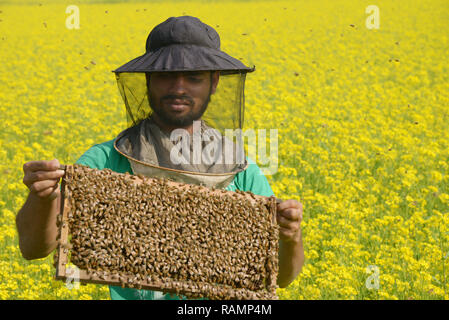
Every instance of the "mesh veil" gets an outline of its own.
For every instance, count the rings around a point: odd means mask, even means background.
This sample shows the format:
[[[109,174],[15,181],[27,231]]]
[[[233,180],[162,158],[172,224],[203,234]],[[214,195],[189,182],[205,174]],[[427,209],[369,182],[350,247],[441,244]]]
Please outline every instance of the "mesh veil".
[[[218,84],[215,93],[211,95],[208,105],[201,119],[205,121],[207,125],[218,130],[224,135],[226,129],[242,129],[244,118],[244,85],[246,76],[246,72],[232,73],[225,71],[221,71]],[[137,124],[144,119],[150,117],[153,111],[150,106],[148,96],[147,78],[144,72],[124,72],[115,74],[119,90],[125,104],[127,116],[127,126],[131,127]]]

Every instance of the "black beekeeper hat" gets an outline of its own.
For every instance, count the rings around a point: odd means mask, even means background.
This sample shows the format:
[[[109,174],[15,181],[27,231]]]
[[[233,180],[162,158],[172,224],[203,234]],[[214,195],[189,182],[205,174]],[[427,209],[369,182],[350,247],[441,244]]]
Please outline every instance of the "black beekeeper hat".
[[[251,72],[255,69],[247,67],[243,63],[220,50],[220,38],[216,30],[208,25],[203,23],[197,18],[189,16],[182,16],[180,17],[172,17],[158,25],[150,32],[146,42],[146,53],[132,60],[115,70],[116,73],[125,72],[183,71],[215,70],[226,71],[230,73]]]
[[[226,128],[238,129],[243,127],[244,100],[244,85],[246,73],[255,71],[255,67],[251,68],[247,67],[243,63],[220,50],[220,38],[217,32],[210,26],[201,22],[198,18],[190,16],[183,16],[179,17],[171,17],[158,25],[150,32],[146,42],[146,53],[130,61],[113,71],[116,75],[118,86],[126,107],[129,127],[138,123],[149,116],[152,112],[149,103],[147,94],[148,90],[145,74],[153,72],[188,71],[220,71],[219,83],[202,118],[209,125],[221,131]]]

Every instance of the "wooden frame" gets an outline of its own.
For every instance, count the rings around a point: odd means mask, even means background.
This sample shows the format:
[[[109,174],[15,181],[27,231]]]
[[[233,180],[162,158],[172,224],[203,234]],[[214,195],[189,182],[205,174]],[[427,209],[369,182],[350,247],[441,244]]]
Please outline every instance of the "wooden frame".
[[[66,174],[74,172],[74,166],[67,164],[65,174],[62,180],[61,189],[61,201],[60,212],[57,219],[58,223],[59,237],[59,241],[56,254],[55,253],[56,280],[66,281],[74,278],[67,273],[66,266],[68,262],[70,249],[69,239],[70,229],[69,231],[68,215],[72,210],[70,200],[71,194],[67,187]],[[161,291],[170,293],[198,295],[201,296],[202,292],[198,290],[190,289],[183,291],[179,289],[187,282],[179,281],[175,281],[180,285],[176,287],[169,287],[160,281],[151,281],[146,280],[135,283],[130,283],[131,276],[124,274],[120,275],[102,272],[88,272],[88,270],[78,268],[79,270],[79,283],[92,283],[106,285],[131,287],[144,289]],[[278,231],[275,231],[276,239],[267,239],[272,245],[276,240],[276,257],[266,261],[267,270],[268,270],[265,288],[256,292],[252,290],[244,288],[234,288],[220,284],[204,283],[212,287],[219,287],[224,288],[230,293],[229,298],[234,299],[240,294],[251,298],[249,299],[277,299],[275,291],[277,278],[278,262],[277,258],[278,248]],[[255,195],[251,193],[238,193],[253,202],[262,200],[268,205],[271,216],[271,226],[277,230],[278,228],[276,221],[276,203],[280,201],[274,197],[266,197]],[[126,174],[114,173],[115,174],[124,176],[133,183],[140,184],[154,179],[145,177]],[[194,186],[216,195],[223,193],[232,193],[234,192],[216,189],[214,190],[199,186]],[[164,180],[169,186],[175,186],[180,189],[193,187],[190,185]],[[273,249],[271,245],[266,253]]]

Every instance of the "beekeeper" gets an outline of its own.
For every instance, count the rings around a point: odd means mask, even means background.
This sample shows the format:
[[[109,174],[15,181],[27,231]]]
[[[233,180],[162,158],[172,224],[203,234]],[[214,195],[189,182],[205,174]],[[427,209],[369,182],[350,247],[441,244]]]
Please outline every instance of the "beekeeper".
[[[212,27],[191,16],[170,17],[150,31],[146,44],[146,52],[113,71],[127,111],[128,128],[112,140],[94,145],[81,156],[76,163],[99,169],[107,168],[120,173],[142,174],[147,176],[169,178],[176,181],[225,189],[230,191],[241,190],[264,196],[272,196],[273,192],[266,178],[255,162],[244,155],[242,137],[239,133],[243,127],[244,103],[244,86],[246,74],[255,70],[220,50],[220,37]],[[56,216],[60,206],[60,194],[59,181],[63,174],[58,159],[48,161],[31,161],[24,164],[24,182],[30,190],[27,200],[16,217],[20,249],[24,258],[29,260],[47,257],[57,246]],[[292,199],[279,203],[277,209],[277,222],[280,228],[279,268],[278,281],[279,287],[287,287],[301,271],[304,261],[304,256],[301,233],[302,205],[299,201]],[[179,299],[184,297],[154,291],[110,286],[111,299]],[[238,134],[232,136],[225,135],[227,130]]]

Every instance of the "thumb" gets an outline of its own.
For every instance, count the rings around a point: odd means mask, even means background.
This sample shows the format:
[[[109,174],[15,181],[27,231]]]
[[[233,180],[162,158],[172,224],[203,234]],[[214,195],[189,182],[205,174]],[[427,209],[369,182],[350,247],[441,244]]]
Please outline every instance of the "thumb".
[[[59,184],[57,183],[54,188],[52,194],[50,194],[49,199],[49,200],[53,200],[59,197],[60,193]]]

